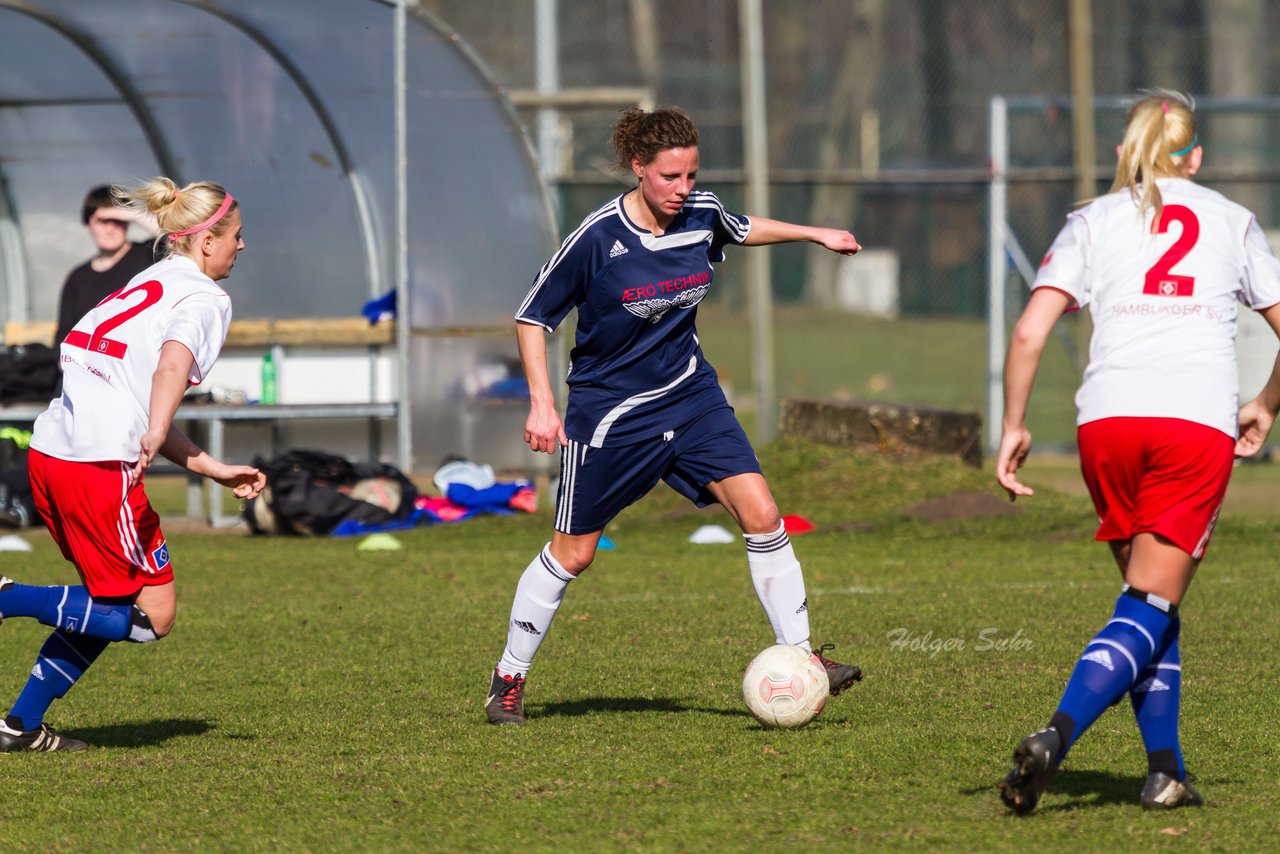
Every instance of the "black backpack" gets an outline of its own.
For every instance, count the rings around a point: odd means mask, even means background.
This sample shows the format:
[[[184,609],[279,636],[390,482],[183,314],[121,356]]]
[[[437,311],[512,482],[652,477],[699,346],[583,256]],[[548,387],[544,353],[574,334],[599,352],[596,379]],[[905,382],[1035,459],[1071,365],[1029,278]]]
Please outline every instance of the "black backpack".
[[[3,424],[0,428],[0,526],[19,528],[27,527],[35,523],[38,518],[29,479],[27,460],[31,431],[23,427]]]
[[[418,493],[411,481],[395,467],[380,463],[354,463],[342,457],[320,451],[294,450],[268,461],[256,456],[252,463],[267,476],[267,487],[261,495],[245,503],[244,515],[253,533],[294,533],[326,535],[341,523],[350,520],[370,526],[406,519],[412,514]]]
[[[61,375],[59,370],[57,350],[42,344],[25,344],[12,346],[0,352],[0,404],[27,402],[47,403],[60,392],[61,385]]]

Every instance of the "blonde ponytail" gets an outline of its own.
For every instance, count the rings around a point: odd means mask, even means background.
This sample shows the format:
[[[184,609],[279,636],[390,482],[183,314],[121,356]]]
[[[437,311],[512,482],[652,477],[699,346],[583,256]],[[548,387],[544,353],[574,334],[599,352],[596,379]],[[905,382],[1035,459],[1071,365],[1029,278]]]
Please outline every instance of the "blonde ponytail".
[[[194,182],[181,189],[169,178],[161,176],[142,182],[132,189],[114,188],[113,193],[120,204],[141,213],[147,213],[154,216],[162,236],[184,232],[204,222],[219,212],[229,194],[221,185],[211,182]],[[196,239],[194,235],[171,236],[168,247],[170,253],[186,254],[191,243]],[[220,219],[208,228],[211,233],[219,237],[228,227],[227,215],[239,205],[233,199]]]
[[[1125,133],[1120,148],[1115,179],[1110,192],[1128,191],[1142,213],[1151,208],[1158,221],[1163,207],[1163,201],[1155,179],[1167,177],[1186,177],[1186,158],[1198,143],[1198,130],[1193,101],[1182,93],[1166,90],[1152,90],[1144,93],[1129,110]]]

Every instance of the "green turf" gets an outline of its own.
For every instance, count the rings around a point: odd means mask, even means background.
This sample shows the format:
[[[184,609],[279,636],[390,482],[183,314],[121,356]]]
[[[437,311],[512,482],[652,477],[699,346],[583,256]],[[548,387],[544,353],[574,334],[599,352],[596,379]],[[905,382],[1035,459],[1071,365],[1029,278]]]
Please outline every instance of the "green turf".
[[[927,522],[902,513],[924,499],[990,489],[988,474],[944,460],[890,461],[834,449],[779,442],[760,451],[784,511],[809,516],[820,529],[795,540],[806,571],[814,636],[865,668],[868,677],[802,731],[764,731],[745,713],[739,693],[743,666],[771,638],[748,579],[741,545],[693,546],[685,538],[696,526],[725,518],[688,508],[664,488],[625,513],[608,532],[618,546],[571,587],[529,683],[526,728],[488,727],[481,709],[489,669],[500,652],[514,581],[548,535],[549,515],[486,519],[399,534],[404,551],[361,553],[351,540],[246,537],[235,533],[174,533],[170,538],[179,578],[181,613],[175,634],[157,645],[113,647],[50,716],[51,723],[95,745],[86,753],[0,756],[0,831],[6,850],[573,851],[600,850],[761,851],[870,846],[975,850],[1267,849],[1280,799],[1272,763],[1280,748],[1274,724],[1275,524],[1246,516],[1225,516],[1184,612],[1184,746],[1209,808],[1147,815],[1136,805],[1146,765],[1129,709],[1111,709],[1080,743],[1036,814],[1019,820],[1004,813],[994,788],[1018,739],[1047,720],[1080,647],[1108,615],[1119,581],[1103,547],[1090,541],[1091,510],[1080,496],[1045,491],[1011,516]],[[0,703],[15,694],[47,629],[13,618],[0,627]],[[32,534],[33,553],[7,553],[3,572],[29,582],[61,582],[69,575],[48,537]]]

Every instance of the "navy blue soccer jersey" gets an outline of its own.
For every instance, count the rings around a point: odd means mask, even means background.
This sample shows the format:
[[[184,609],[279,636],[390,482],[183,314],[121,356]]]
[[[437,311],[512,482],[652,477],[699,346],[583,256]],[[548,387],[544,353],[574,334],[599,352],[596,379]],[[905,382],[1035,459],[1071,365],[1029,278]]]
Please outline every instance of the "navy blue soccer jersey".
[[[702,355],[695,328],[696,306],[708,294],[713,277],[711,261],[724,261],[723,246],[743,243],[751,227],[747,217],[728,212],[712,192],[692,192],[663,235],[658,236],[634,223],[626,214],[621,195],[590,214],[543,267],[515,317],[552,331],[575,306],[578,310],[576,335],[567,381],[570,390],[565,423],[566,434],[576,441],[595,447],[626,445],[670,431],[714,407],[727,405],[714,371]]]

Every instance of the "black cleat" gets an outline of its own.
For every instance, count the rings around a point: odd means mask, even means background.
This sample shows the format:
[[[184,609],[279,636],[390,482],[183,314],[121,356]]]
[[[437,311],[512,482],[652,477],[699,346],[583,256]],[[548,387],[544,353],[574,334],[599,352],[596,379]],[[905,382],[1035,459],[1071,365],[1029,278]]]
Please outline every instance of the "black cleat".
[[[485,708],[490,724],[525,725],[526,719],[523,708],[523,695],[525,679],[523,673],[510,677],[502,676],[495,667]]]
[[[825,671],[828,677],[830,695],[834,696],[849,688],[856,682],[863,678],[861,668],[855,665],[843,664],[830,660],[822,654],[835,648],[835,644],[825,644],[812,654],[813,658]]]
[[[0,752],[34,751],[38,752],[55,751],[79,751],[88,748],[85,742],[56,734],[46,723],[34,730],[25,731],[10,725],[16,718],[8,717],[0,725]]]
[[[1015,766],[999,785],[1003,803],[1019,815],[1031,812],[1037,804],[1042,793],[1058,767],[1058,755],[1061,750],[1061,737],[1057,730],[1051,727],[1032,734],[1023,739],[1015,749],[1013,756]]]
[[[1203,797],[1191,784],[1191,775],[1187,774],[1187,780],[1179,781],[1164,772],[1152,772],[1148,777],[1141,795],[1141,804],[1144,809],[1171,809],[1183,806],[1202,806],[1204,802]]]

